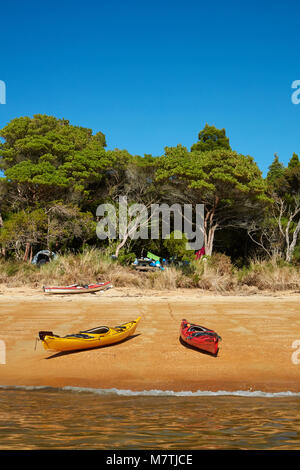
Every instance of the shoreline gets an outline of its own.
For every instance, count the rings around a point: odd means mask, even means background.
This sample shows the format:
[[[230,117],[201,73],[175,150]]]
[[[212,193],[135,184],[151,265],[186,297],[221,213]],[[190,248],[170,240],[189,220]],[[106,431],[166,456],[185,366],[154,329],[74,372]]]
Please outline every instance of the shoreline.
[[[138,397],[142,396],[149,397],[214,397],[231,396],[251,398],[281,398],[300,397],[300,392],[292,392],[288,390],[279,392],[266,392],[259,390],[214,390],[198,390],[194,391],[184,390],[179,391],[167,390],[159,390],[155,389],[147,390],[131,390],[112,388],[113,389],[106,388],[102,389],[89,387],[76,387],[72,386],[56,387],[44,385],[45,386],[15,385],[6,385],[2,384],[0,387],[0,391],[3,390],[43,391],[62,391],[78,393],[88,393],[106,396],[111,395],[129,397]]]
[[[102,293],[69,295],[46,295],[38,289],[20,288],[0,288],[0,338],[6,345],[6,364],[0,364],[0,386],[47,387],[61,388],[66,387],[99,390],[129,390],[133,393],[154,390],[197,393],[198,391],[235,393],[239,391],[267,393],[300,393],[300,364],[293,363],[292,355],[298,351],[292,347],[295,340],[300,340],[300,296],[297,292],[267,293],[248,296],[242,295],[218,295],[193,289],[177,289],[173,291],[142,291],[131,288],[113,288]],[[51,330],[56,334],[63,335],[102,325],[112,326],[135,319],[140,314],[142,319],[134,335],[121,343],[111,346],[63,354],[44,350],[39,341],[34,351],[36,337],[39,330]],[[214,358],[179,343],[179,326],[182,318],[214,329],[222,338],[218,355]]]
[[[157,295],[161,298],[168,296],[182,296],[189,295],[193,298],[207,297],[224,298],[228,297],[235,298],[248,297],[246,298],[265,297],[298,297],[300,302],[300,290],[293,289],[281,290],[263,290],[246,292],[242,289],[239,291],[233,290],[216,292],[212,290],[194,287],[164,288],[160,289],[156,288],[147,288],[128,286],[130,287],[115,287],[112,281],[112,287],[104,291],[99,291],[95,293],[79,294],[48,294],[44,292],[42,286],[33,287],[24,285],[10,287],[0,283],[0,301],[6,297],[8,301],[11,296],[21,297],[25,299],[32,298],[36,300],[45,299],[54,299],[67,300],[73,298],[77,298],[92,299],[95,295],[100,296],[104,294],[109,298],[120,297],[127,298],[139,296],[140,297],[153,297]]]

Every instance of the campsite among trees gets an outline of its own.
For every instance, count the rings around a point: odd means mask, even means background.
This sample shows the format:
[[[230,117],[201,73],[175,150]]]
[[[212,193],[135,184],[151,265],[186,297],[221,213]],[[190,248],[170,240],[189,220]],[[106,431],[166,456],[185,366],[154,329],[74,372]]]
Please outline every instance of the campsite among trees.
[[[270,164],[267,176],[263,176],[252,156],[240,154],[233,150],[225,130],[207,124],[199,132],[198,139],[189,149],[179,144],[175,147],[166,147],[163,156],[146,155],[142,156],[132,155],[125,149],[106,150],[106,138],[102,132],[92,133],[91,129],[71,125],[69,121],[45,115],[36,115],[31,118],[21,117],[12,120],[0,132],[0,167],[2,174],[0,181],[0,239],[1,259],[3,263],[30,263],[35,252],[46,248],[62,255],[76,255],[88,250],[97,250],[106,256],[117,255],[120,264],[130,264],[135,256],[145,255],[149,249],[164,258],[176,257],[194,260],[194,252],[182,252],[182,243],[168,243],[161,236],[156,240],[127,237],[126,240],[100,240],[96,233],[96,210],[99,204],[109,203],[117,206],[120,195],[126,196],[128,204],[141,203],[148,207],[152,204],[204,204],[204,239],[205,257],[213,264],[217,258],[225,260],[234,268],[247,270],[254,261],[290,266],[298,270],[300,261],[300,163],[298,155],[293,153],[286,168],[276,154]]]

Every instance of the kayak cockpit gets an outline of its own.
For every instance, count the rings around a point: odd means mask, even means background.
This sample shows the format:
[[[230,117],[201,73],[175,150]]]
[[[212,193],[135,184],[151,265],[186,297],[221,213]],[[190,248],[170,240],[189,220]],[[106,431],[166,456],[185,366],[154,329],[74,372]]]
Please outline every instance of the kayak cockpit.
[[[110,328],[105,326],[100,326],[102,327],[97,327],[92,329],[81,331],[80,330],[80,334],[105,334],[109,332],[110,330]]]
[[[207,331],[207,329],[203,327],[199,326],[198,326],[192,325],[194,326],[189,327],[187,331],[192,332],[203,332]]]

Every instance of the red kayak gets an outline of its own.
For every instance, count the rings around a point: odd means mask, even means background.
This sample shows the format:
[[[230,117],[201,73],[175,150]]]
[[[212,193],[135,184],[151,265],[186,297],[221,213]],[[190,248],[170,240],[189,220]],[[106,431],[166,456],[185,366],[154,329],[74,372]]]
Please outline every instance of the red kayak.
[[[214,331],[209,329],[195,324],[189,323],[184,318],[181,323],[180,332],[180,336],[183,341],[189,345],[191,345],[199,349],[210,353],[215,355],[219,348],[219,342],[222,338]]]
[[[81,293],[96,292],[101,290],[105,290],[111,287],[111,283],[109,281],[101,283],[97,284],[81,285],[76,284],[67,286],[59,286],[43,287],[44,292],[48,294],[76,294]]]

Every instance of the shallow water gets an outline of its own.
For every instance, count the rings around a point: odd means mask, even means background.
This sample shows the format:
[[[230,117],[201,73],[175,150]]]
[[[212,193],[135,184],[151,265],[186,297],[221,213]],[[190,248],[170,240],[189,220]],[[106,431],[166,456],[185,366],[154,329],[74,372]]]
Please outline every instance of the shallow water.
[[[208,392],[186,393],[182,396],[169,392],[152,391],[147,394],[134,394],[128,391],[110,391],[85,389],[21,388],[2,387],[0,391],[0,449],[20,450],[25,449],[93,449],[105,450],[116,449],[237,449],[300,449],[300,394],[287,394],[283,396],[274,394],[246,393],[227,394],[223,392],[212,394]]]

